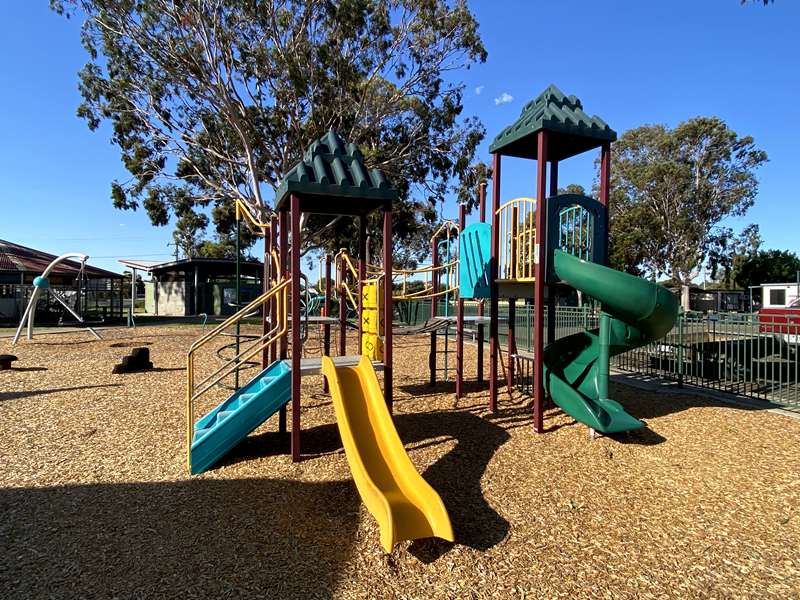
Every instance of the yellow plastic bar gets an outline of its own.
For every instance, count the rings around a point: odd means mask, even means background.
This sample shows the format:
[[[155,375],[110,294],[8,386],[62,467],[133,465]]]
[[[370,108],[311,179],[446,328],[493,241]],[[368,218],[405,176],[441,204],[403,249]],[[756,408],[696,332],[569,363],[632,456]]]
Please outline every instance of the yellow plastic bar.
[[[363,501],[380,526],[380,541],[385,552],[390,553],[394,545],[400,541],[436,537],[453,542],[454,536],[448,513],[439,495],[421,476],[410,459],[394,426],[371,361],[363,356],[356,367],[336,367],[331,358],[324,356],[322,360],[322,371],[329,383],[337,421],[346,456],[354,481]]]
[[[238,220],[244,217],[245,221],[250,229],[259,235],[263,234],[263,230],[272,228],[270,223],[263,223],[257,220],[252,214],[249,208],[240,200],[236,198],[235,203],[236,219]],[[258,230],[252,229],[254,228],[258,228]]]

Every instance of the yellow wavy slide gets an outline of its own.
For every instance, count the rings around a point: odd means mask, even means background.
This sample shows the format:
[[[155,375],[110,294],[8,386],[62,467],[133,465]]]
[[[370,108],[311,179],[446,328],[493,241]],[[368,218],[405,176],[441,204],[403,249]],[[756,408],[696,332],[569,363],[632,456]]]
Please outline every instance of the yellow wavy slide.
[[[331,358],[322,357],[322,371],[328,380],[338,425],[346,455],[356,486],[365,504],[380,526],[382,547],[389,554],[396,542],[431,537],[454,541],[450,520],[440,496],[420,475],[406,453],[385,403],[381,389],[371,361],[363,355],[357,366],[335,366]]]

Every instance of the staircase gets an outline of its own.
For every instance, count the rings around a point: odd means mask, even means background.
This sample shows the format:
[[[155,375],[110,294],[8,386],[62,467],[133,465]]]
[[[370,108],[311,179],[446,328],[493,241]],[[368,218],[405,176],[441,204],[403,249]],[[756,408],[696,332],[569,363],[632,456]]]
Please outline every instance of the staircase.
[[[290,367],[283,361],[274,362],[203,417],[195,422],[195,404],[202,396],[219,385],[230,375],[237,373],[242,365],[255,358],[259,359],[276,346],[288,332],[288,295],[291,279],[274,280],[271,288],[193,343],[187,355],[186,434],[187,466],[191,475],[204,472],[217,462],[239,442],[287,403],[291,395]],[[237,325],[258,309],[270,311],[272,326],[269,330],[245,343],[238,353],[205,377],[195,374],[195,361],[198,350],[225,333],[227,328]]]
[[[202,473],[214,464],[250,433],[289,402],[291,395],[291,385],[290,368],[285,362],[276,361],[206,415],[195,423],[190,455],[191,474]]]

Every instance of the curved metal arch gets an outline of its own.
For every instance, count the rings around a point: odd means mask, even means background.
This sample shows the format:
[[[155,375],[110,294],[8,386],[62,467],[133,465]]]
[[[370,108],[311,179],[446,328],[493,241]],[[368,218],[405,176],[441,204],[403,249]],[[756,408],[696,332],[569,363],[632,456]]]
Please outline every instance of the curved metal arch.
[[[33,334],[35,311],[35,307],[41,292],[42,287],[35,286],[12,341],[12,346],[17,343],[23,328],[27,324],[27,339],[32,339]],[[89,257],[87,254],[71,252],[63,254],[51,261],[39,277],[46,280],[55,267],[60,263],[71,258],[75,258],[80,261],[82,272]],[[83,318],[72,310],[60,296],[59,294],[53,294],[53,297],[64,306],[79,323],[83,323]],[[92,331],[93,334],[98,337],[97,334]]]

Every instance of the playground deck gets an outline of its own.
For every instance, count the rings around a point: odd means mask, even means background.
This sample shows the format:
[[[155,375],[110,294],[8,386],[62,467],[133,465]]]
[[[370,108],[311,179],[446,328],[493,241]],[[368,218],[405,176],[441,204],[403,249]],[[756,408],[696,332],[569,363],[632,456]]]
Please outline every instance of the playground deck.
[[[487,415],[487,388],[474,383],[475,347],[466,346],[466,397],[456,402],[452,382],[428,388],[426,336],[395,337],[395,424],[411,458],[448,507],[458,543],[417,542],[382,554],[377,525],[363,506],[351,480],[328,395],[322,393],[320,377],[304,377],[303,461],[294,465],[273,418],[209,472],[189,481],[185,471],[184,425],[185,353],[200,329],[186,326],[107,330],[101,342],[84,333],[39,337],[12,348],[8,339],[0,339],[0,351],[18,355],[17,370],[0,372],[0,554],[0,598],[137,597],[394,598],[665,598],[730,597],[797,598],[800,594],[800,420],[691,395],[661,395],[616,384],[611,394],[650,426],[620,438],[589,441],[586,429],[556,410],[545,412],[546,435],[532,432],[530,399],[501,390],[499,415]],[[149,345],[155,371],[113,376],[110,367],[135,345]]]

